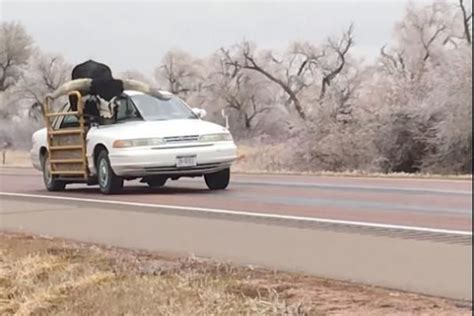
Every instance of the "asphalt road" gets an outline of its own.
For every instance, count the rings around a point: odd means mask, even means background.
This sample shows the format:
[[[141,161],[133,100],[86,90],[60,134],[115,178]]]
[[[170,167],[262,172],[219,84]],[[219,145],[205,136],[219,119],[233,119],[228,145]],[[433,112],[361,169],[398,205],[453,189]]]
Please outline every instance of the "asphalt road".
[[[222,192],[209,192],[201,179],[169,182],[165,188],[151,189],[136,182],[128,183],[122,195],[102,196],[97,188],[75,185],[65,192],[51,194],[44,191],[40,174],[30,169],[0,169],[0,230],[22,231],[129,247],[189,253],[246,263],[259,264],[282,269],[436,295],[470,300],[472,295],[472,181],[404,179],[316,177],[310,176],[269,176],[235,175],[229,189]]]
[[[425,227],[429,228],[468,231],[472,231],[472,181],[409,179],[320,177],[310,176],[274,176],[234,175],[229,189],[223,192],[210,192],[202,179],[169,181],[164,188],[151,189],[137,181],[127,183],[122,195],[102,196],[96,186],[74,185],[65,192],[53,194],[59,196],[168,205],[189,207],[189,206],[222,210],[252,212],[362,222]],[[40,173],[30,169],[9,169],[0,169],[0,191],[32,194],[51,195],[44,189]]]

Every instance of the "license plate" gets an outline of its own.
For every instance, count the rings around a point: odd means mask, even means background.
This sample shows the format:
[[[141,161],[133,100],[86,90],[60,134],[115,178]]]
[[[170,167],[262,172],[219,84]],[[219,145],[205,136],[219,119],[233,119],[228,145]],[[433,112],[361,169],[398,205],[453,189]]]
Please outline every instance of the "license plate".
[[[178,168],[187,167],[193,167],[197,165],[197,163],[196,156],[184,156],[180,157],[177,157],[176,160],[176,165]]]

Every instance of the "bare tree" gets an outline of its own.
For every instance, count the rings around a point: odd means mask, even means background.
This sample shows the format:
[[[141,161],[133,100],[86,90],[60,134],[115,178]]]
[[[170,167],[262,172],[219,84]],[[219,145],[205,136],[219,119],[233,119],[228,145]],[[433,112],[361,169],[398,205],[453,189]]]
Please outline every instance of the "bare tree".
[[[185,97],[190,93],[201,88],[203,81],[205,69],[201,61],[192,57],[190,54],[179,50],[175,50],[167,53],[163,59],[162,64],[155,71],[155,76],[158,83],[166,86],[171,93]]]
[[[14,22],[2,22],[0,25],[0,91],[5,91],[16,83],[20,79],[23,67],[27,64],[31,54],[33,41],[21,24]]]
[[[302,93],[306,92],[310,87],[314,86],[317,78],[320,78],[321,85],[319,99],[320,103],[324,98],[327,90],[333,81],[343,70],[346,64],[346,59],[350,49],[353,45],[353,24],[343,34],[340,40],[329,39],[322,50],[308,43],[294,43],[286,54],[280,60],[271,52],[267,52],[258,56],[250,43],[246,42],[240,45],[238,54],[233,56],[229,50],[223,50],[224,55],[227,57],[227,63],[233,66],[237,72],[239,69],[250,70],[260,74],[281,88],[287,97],[287,103],[291,104],[301,120],[306,120],[308,115],[308,105],[302,99]]]
[[[414,29],[424,50],[422,60],[427,61],[430,57],[431,49],[436,40],[440,39],[442,35],[448,28],[444,21],[439,17],[443,17],[442,12],[444,8],[434,4],[433,4],[418,10],[410,6],[405,21],[405,27]]]
[[[47,54],[37,51],[30,60],[27,70],[16,88],[23,101],[30,102],[31,105],[29,113],[31,118],[38,120],[42,109],[43,100],[45,95],[54,91],[67,81],[70,80],[72,66],[66,62],[62,56],[58,55]]]
[[[289,83],[277,77],[277,75],[271,73],[270,70],[264,69],[264,67],[257,59],[254,55],[254,53],[251,49],[251,45],[249,42],[245,42],[240,46],[241,52],[241,56],[244,60],[240,61],[236,58],[232,56],[228,50],[222,50],[227,59],[227,63],[234,66],[234,68],[237,72],[240,68],[254,71],[261,74],[272,82],[277,84],[288,96],[298,114],[301,119],[306,119],[306,114],[304,109],[298,97],[298,91],[294,89]]]
[[[386,44],[380,50],[381,61],[382,67],[384,71],[391,75],[399,75],[406,78],[408,74],[408,70],[406,66],[405,55],[403,50],[396,50],[392,53],[386,51]]]
[[[456,26],[452,21],[454,18],[454,12],[453,7],[443,2],[437,2],[432,4],[419,7],[412,4],[408,5],[405,16],[401,22],[397,24],[396,33],[396,42],[391,48],[387,49],[385,45],[380,52],[380,63],[385,72],[391,75],[395,75],[404,80],[419,81],[427,70],[428,64],[434,65],[443,62],[442,49],[447,43],[451,43],[457,48],[457,44],[454,39],[458,37],[459,31]]]
[[[129,70],[122,72],[119,76],[119,78],[124,79],[131,79],[141,81],[150,84],[152,84],[152,80],[146,76],[142,73],[138,71],[134,70]]]
[[[266,83],[250,73],[242,71],[242,69],[226,62],[228,54],[225,50],[221,50],[218,54],[215,54],[213,68],[212,72],[208,78],[209,84],[208,89],[218,102],[223,102],[225,107],[229,108],[237,112],[243,119],[244,127],[249,130],[252,126],[252,123],[257,116],[271,110],[268,99],[271,94]]]
[[[304,109],[297,95],[298,92],[292,89],[292,88],[289,84],[278,78],[263,68],[257,63],[256,59],[253,55],[250,50],[248,42],[244,47],[243,53],[244,61],[243,68],[252,70],[260,73],[273,82],[279,85],[288,95],[290,100],[292,101],[296,111],[303,120],[306,119],[306,114]]]
[[[258,92],[254,91],[253,92],[247,91],[253,88],[251,80],[246,74],[240,73],[229,84],[225,89],[225,93],[223,96],[227,106],[235,110],[243,116],[246,130],[252,127],[251,123],[257,115],[270,111],[271,107],[258,104]]]

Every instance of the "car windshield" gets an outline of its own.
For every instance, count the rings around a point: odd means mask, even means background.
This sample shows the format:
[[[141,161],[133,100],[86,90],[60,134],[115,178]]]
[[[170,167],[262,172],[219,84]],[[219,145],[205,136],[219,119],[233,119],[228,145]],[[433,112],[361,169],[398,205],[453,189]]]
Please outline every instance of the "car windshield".
[[[130,96],[131,99],[138,109],[144,120],[150,121],[159,120],[188,119],[197,119],[197,116],[188,108],[184,102],[177,97],[173,96],[168,100],[163,100],[144,94]]]

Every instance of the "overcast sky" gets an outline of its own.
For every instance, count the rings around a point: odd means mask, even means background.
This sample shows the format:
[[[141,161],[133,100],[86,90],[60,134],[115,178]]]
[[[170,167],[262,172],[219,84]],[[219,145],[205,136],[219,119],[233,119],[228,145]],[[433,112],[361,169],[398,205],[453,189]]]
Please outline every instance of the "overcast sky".
[[[136,69],[150,76],[165,52],[173,48],[181,48],[199,56],[204,56],[223,46],[228,46],[244,39],[254,41],[261,48],[285,49],[290,41],[305,40],[318,43],[331,35],[337,35],[351,23],[355,23],[356,48],[358,54],[373,58],[382,46],[391,40],[395,22],[402,18],[407,1],[329,1],[232,1],[167,1],[63,1],[59,2],[41,1],[0,0],[0,20],[16,20],[21,22],[44,51],[63,54],[71,63],[78,63],[90,58],[110,65],[114,72]]]

